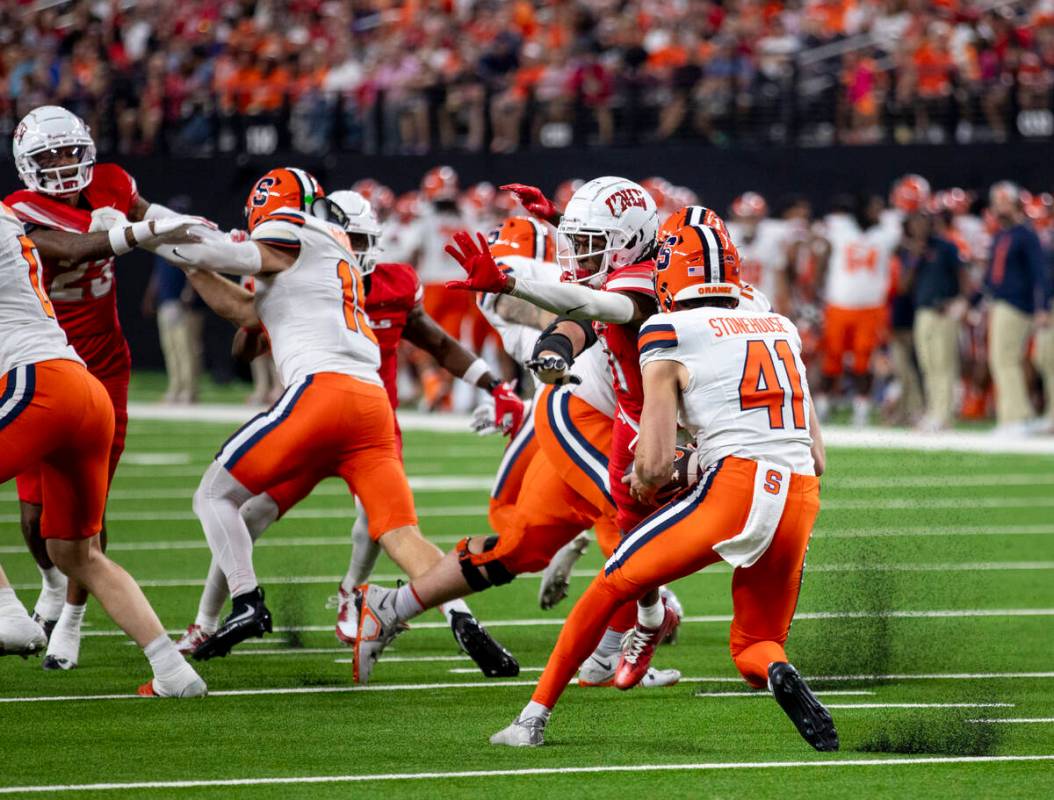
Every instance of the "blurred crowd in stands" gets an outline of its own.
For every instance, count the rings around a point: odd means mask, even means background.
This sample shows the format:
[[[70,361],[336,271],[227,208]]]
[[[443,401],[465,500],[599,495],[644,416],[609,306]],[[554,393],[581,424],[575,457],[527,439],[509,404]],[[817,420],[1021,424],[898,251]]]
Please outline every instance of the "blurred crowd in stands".
[[[242,150],[262,155],[282,148],[317,154],[334,150],[405,153],[455,149],[503,152],[524,148],[684,139],[713,143],[836,143],[985,141],[1054,136],[1054,0],[611,0],[9,0],[0,6],[0,134],[32,107],[50,102],[70,109],[89,122],[102,152],[203,154]]]
[[[790,317],[801,330],[810,383],[819,415],[857,424],[882,423],[939,432],[965,421],[995,420],[999,436],[1054,435],[1054,196],[1004,182],[972,192],[959,187],[935,190],[919,175],[898,179],[887,196],[834,196],[828,208],[814,209],[802,197],[768,198],[746,191],[727,208],[718,208],[742,257],[742,278],[764,291],[777,311]],[[419,190],[397,196],[377,180],[361,180],[352,187],[369,199],[383,223],[381,260],[413,263],[424,286],[424,308],[446,330],[526,389],[530,376],[501,352],[499,341],[465,291],[445,290],[445,282],[462,276],[457,264],[442,251],[456,230],[491,232],[508,216],[526,214],[514,196],[485,182],[463,187],[451,167],[436,167],[423,176]],[[159,260],[154,288],[159,309],[159,323],[172,379],[169,400],[192,403],[196,391],[186,378],[189,368],[170,320],[194,319],[201,307],[183,287],[182,273]],[[406,344],[400,376],[401,396],[425,409],[470,410],[476,400],[471,389],[437,369],[427,356]],[[704,202],[691,189],[654,176],[640,182],[658,203],[660,220],[689,204]],[[263,363],[255,364],[253,402],[265,401],[281,391]],[[550,189],[557,209],[562,209],[582,181],[570,180]]]

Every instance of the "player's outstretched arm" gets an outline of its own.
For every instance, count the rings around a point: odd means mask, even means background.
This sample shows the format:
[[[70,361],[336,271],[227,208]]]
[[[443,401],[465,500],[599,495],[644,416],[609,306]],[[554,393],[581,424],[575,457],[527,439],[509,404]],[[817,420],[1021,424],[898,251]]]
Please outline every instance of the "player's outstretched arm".
[[[652,312],[642,308],[629,296],[619,293],[599,291],[585,286],[567,283],[550,283],[512,277],[501,270],[494,260],[484,236],[478,233],[476,242],[465,230],[453,235],[453,243],[445,248],[447,253],[457,261],[467,274],[466,280],[447,282],[447,288],[505,294],[525,300],[552,313],[574,319],[607,322],[620,324],[647,318]]]
[[[205,270],[192,269],[187,271],[188,280],[205,303],[218,315],[240,328],[254,328],[261,324],[255,309],[253,294],[242,286],[218,274]]]
[[[197,243],[168,249],[164,254],[165,258],[180,268],[241,275],[267,274],[281,272],[293,265],[299,254],[299,246],[278,247],[253,241],[234,241],[227,235],[216,233]]]
[[[198,237],[189,231],[194,223],[188,218],[130,222],[122,214],[111,209],[100,209],[93,213],[93,228],[96,227],[94,219],[98,214],[108,215],[106,222],[97,226],[105,229],[85,233],[76,233],[40,228],[33,230],[29,235],[41,256],[47,259],[54,259],[75,265],[88,261],[104,259],[130,252],[134,247],[168,242],[183,243],[198,242]]]
[[[523,401],[515,394],[514,387],[504,383],[493,375],[485,362],[444,331],[425,311],[422,304],[418,303],[409,313],[402,337],[434,357],[441,366],[457,377],[491,393],[495,403],[495,425],[505,433],[516,433],[525,413]]]
[[[676,443],[678,403],[682,386],[688,383],[687,369],[677,361],[659,360],[645,364],[642,371],[644,398],[639,437],[636,447],[633,473],[625,479],[630,485],[632,494],[643,502],[653,503],[656,491],[668,483],[673,475],[673,465]]]
[[[819,421],[815,411],[815,405],[810,402],[809,423],[812,440],[811,454],[814,460],[814,469],[817,477],[822,476],[825,470],[826,459],[825,450],[825,445]]]

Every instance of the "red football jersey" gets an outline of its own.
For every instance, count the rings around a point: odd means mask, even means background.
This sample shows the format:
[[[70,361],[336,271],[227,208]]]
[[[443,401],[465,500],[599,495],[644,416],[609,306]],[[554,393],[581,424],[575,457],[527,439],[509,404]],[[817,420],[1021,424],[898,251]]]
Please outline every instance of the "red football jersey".
[[[114,256],[96,261],[74,264],[51,258],[43,258],[43,277],[59,323],[66,332],[70,342],[95,375],[129,368],[130,358],[121,330],[117,312],[114,272]],[[128,173],[115,164],[97,164],[94,169],[92,181],[82,192],[77,205],[73,206],[52,197],[28,190],[19,190],[6,197],[4,202],[12,208],[31,234],[34,228],[44,228],[75,233],[87,233],[91,223],[91,210],[109,206],[127,214],[138,198],[136,183]]]
[[[397,351],[410,311],[423,300],[423,288],[413,267],[404,263],[380,263],[368,277],[369,283],[365,301],[365,311],[380,347],[381,363],[379,372],[393,408],[398,407],[397,376]]]
[[[608,355],[618,407],[635,422],[639,422],[643,406],[643,391],[637,339],[641,322],[632,322],[624,324],[596,323],[595,328]],[[609,275],[603,287],[605,291],[642,295],[654,299],[654,262],[647,261],[617,269]]]

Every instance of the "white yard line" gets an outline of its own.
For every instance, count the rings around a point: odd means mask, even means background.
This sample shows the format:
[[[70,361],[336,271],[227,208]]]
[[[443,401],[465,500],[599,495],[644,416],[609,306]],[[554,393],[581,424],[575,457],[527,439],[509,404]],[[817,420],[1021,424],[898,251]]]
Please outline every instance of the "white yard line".
[[[843,476],[824,478],[824,489],[867,489],[912,488],[976,487],[999,486],[1027,486],[1054,485],[1054,472],[1048,473],[1037,472],[1016,474],[922,475],[894,475],[882,477],[870,476]]]
[[[724,762],[705,762],[693,763],[579,766],[407,773],[389,773],[345,775],[272,777],[129,782],[125,783],[67,784],[0,787],[0,794],[102,791],[134,791],[160,789],[349,783],[403,781],[435,781],[447,779],[518,777],[620,773],[760,770],[936,765],[967,765],[972,764],[1053,761],[1054,754],[1034,755],[906,757],[863,759],[823,759],[794,761]]]
[[[1054,723],[1054,717],[1048,717],[1046,718],[1001,718],[979,719],[968,720],[968,722],[978,724],[996,723],[1003,724],[1045,724]]]
[[[871,612],[802,612],[795,615],[795,622],[810,620],[837,619],[901,618],[908,619],[973,618],[1006,617],[1045,617],[1054,616],[1054,608],[1020,608],[1016,609],[964,609],[908,610],[877,613]],[[511,627],[562,626],[565,620],[559,617],[519,619],[484,619],[480,621],[488,628]],[[727,623],[731,621],[731,614],[685,616],[681,624],[712,623]],[[274,628],[275,633],[291,632],[308,633],[333,631],[333,624],[283,627],[279,626]],[[444,630],[450,628],[447,622],[413,620],[411,627],[417,630],[433,629]],[[82,630],[82,637],[120,637],[126,634],[116,629],[90,630]],[[171,629],[168,634],[179,635],[184,634],[184,629]],[[40,588],[34,583],[33,588]]]
[[[817,528],[812,538],[824,539],[847,538],[928,537],[951,536],[1017,536],[1054,535],[1054,525],[1031,525],[983,526],[925,526],[898,528],[829,529]],[[343,536],[285,536],[263,537],[254,544],[255,548],[277,548],[350,547],[350,534]],[[108,552],[129,551],[200,550],[208,549],[208,545],[203,536],[186,539],[147,541],[111,541],[108,545]],[[445,535],[425,536],[435,544],[456,544],[463,536]],[[9,554],[19,555],[25,553],[25,545],[0,545],[0,555]],[[467,535],[484,535],[483,531]]]

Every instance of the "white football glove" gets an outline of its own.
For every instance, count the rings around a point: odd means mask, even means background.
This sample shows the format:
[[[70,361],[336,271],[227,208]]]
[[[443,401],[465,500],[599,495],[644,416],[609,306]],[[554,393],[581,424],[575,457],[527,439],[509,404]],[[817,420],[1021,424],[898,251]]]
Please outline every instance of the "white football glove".
[[[187,244],[200,242],[202,237],[191,229],[201,225],[199,218],[184,216],[168,217],[150,221],[151,235],[146,239],[140,240],[139,245],[178,244]]]
[[[582,383],[581,378],[570,373],[570,367],[562,356],[554,355],[540,355],[539,357],[529,360],[524,364],[532,371],[539,381],[547,384],[561,386],[572,384],[576,385]]]
[[[469,425],[471,430],[482,436],[500,433],[502,431],[495,425],[495,403],[492,398],[487,397],[478,404],[472,412]]]
[[[126,226],[130,224],[128,218],[124,213],[113,207],[109,206],[94,209],[91,213],[91,221],[88,233],[93,232],[107,231],[119,225]]]

